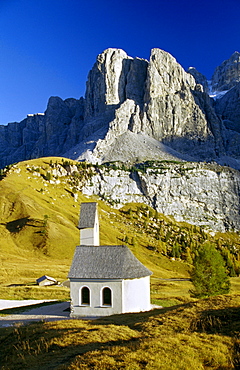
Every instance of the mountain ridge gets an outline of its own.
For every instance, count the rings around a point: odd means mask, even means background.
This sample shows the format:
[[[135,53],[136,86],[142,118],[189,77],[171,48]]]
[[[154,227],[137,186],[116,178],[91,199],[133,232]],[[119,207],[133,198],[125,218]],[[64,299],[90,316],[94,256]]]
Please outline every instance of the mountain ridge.
[[[160,49],[152,49],[150,60],[129,57],[123,50],[110,48],[99,54],[95,63],[88,76],[85,98],[76,99],[70,98],[63,100],[58,97],[50,97],[46,111],[42,114],[30,115],[19,123],[10,123],[6,126],[0,126],[0,141],[1,145],[0,154],[0,167],[23,160],[52,155],[56,156],[61,155],[67,156],[77,160],[87,159],[93,162],[103,163],[120,140],[120,136],[129,132],[136,134],[142,133],[146,140],[144,160],[152,159],[154,153],[148,152],[148,141],[153,139],[175,151],[176,158],[190,158],[196,161],[215,161],[221,164],[227,164],[235,168],[240,168],[240,138],[237,117],[233,123],[230,113],[221,107],[220,100],[233,101],[231,113],[236,105],[237,94],[233,100],[229,92],[216,103],[209,98],[204,80],[199,81],[200,74],[195,70],[195,74],[186,72],[172,55]],[[223,62],[225,69],[220,66],[217,71],[223,70],[229,80],[229,71],[234,70],[234,90],[238,84],[237,72],[238,68],[239,53],[235,52],[228,62]],[[158,149],[155,154],[161,160],[161,154]],[[137,161],[137,157],[131,157],[129,161]],[[235,66],[229,67],[233,58]]]

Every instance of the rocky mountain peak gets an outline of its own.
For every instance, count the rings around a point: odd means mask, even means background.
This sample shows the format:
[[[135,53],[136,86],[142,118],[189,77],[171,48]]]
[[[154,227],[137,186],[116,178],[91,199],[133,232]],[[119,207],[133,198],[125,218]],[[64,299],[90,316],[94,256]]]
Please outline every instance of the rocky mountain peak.
[[[86,119],[106,113],[106,111],[114,110],[127,99],[132,99],[140,103],[143,96],[143,91],[146,75],[147,61],[143,59],[129,57],[122,49],[116,49],[110,48],[98,55],[96,62],[90,72],[89,72],[85,97],[86,101],[85,107],[86,105],[85,117]]]
[[[212,160],[233,164],[238,168],[240,138],[235,134],[234,142],[230,127],[236,128],[239,123],[224,125],[226,118],[219,107],[210,99],[207,93],[207,82],[204,76],[192,67],[186,72],[173,56],[167,52],[157,48],[152,49],[149,61],[137,57],[133,58],[121,49],[109,48],[97,56],[96,61],[88,75],[85,98],[63,100],[58,97],[50,97],[45,116],[28,118],[19,123],[10,124],[0,128],[0,144],[1,166],[20,160],[41,156],[56,155],[64,155],[78,160],[85,159],[101,163],[113,156],[119,161],[132,161],[152,159],[156,157],[160,160],[166,158],[166,153],[170,153],[171,158],[186,160]],[[215,81],[220,86],[224,76],[229,79],[236,84],[239,76],[239,53],[235,52],[230,59],[218,67],[218,80],[215,73]],[[233,100],[237,102],[237,90]],[[228,156],[234,153],[234,160]],[[134,142],[134,150],[129,147]]]
[[[177,218],[221,230],[239,227],[239,209],[240,187],[239,172],[221,166],[201,167],[198,162],[214,162],[240,169],[240,90],[239,73],[240,54],[236,52],[216,69],[213,78],[213,84],[217,90],[230,89],[224,96],[220,93],[217,100],[211,99],[207,92],[207,82],[204,76],[192,67],[186,72],[173,56],[160,49],[152,49],[149,61],[128,56],[123,50],[110,48],[99,54],[88,76],[85,98],[63,100],[58,97],[51,97],[44,115],[32,114],[19,123],[11,123],[6,126],[0,126],[0,167],[23,160],[46,156],[62,156],[78,160],[86,160],[98,164],[115,161],[122,162],[128,166],[150,161],[159,163],[159,170],[150,167],[145,171],[122,172],[116,171],[110,177],[108,171],[103,173],[99,170],[91,180],[87,190],[103,197],[110,193],[114,202],[143,202],[166,214],[171,214]],[[174,162],[176,166],[161,165],[161,161]]]
[[[226,59],[221,65],[216,68],[212,77],[212,90],[215,91],[221,91],[228,90],[234,86],[236,85],[236,83],[240,82],[240,53],[236,50],[227,61]]]

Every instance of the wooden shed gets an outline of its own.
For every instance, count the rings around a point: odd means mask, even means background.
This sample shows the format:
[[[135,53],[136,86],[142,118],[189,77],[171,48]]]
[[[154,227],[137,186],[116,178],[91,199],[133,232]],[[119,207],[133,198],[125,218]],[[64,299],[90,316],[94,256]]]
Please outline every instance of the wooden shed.
[[[56,285],[58,284],[58,281],[55,279],[46,275],[43,275],[43,276],[37,279],[36,282],[39,286],[43,286]]]

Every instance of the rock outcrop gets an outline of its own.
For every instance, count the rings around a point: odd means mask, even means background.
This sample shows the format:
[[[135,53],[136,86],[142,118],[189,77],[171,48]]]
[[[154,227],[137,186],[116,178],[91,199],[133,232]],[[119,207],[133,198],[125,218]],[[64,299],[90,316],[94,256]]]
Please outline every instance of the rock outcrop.
[[[220,115],[223,121],[226,128],[237,132],[240,133],[240,82],[239,82],[232,88],[220,99],[216,99],[215,109],[218,115]]]
[[[9,164],[29,159],[52,155],[61,155],[72,146],[78,142],[83,124],[83,118],[84,110],[83,99],[78,100],[70,98],[64,101],[58,97],[50,97],[47,108],[44,114],[29,114],[25,119],[19,123],[16,122],[10,123],[6,126],[0,125],[0,166],[1,168]]]
[[[183,69],[170,54],[158,49],[153,49],[151,55],[148,71],[148,75],[146,83],[145,104],[143,123],[143,131],[158,140],[162,141],[181,153],[195,153],[196,158],[203,159],[216,158],[214,140],[215,140],[214,133],[211,129],[211,122],[202,106],[201,107],[195,93],[199,90],[194,78]],[[208,106],[207,96],[200,92],[205,105]]]
[[[145,169],[144,171],[135,169],[131,172],[120,169],[100,168],[82,188],[82,192],[87,195],[97,195],[118,207],[126,203],[136,202],[148,204],[162,214],[174,216],[177,221],[186,221],[192,224],[201,225],[212,230],[224,231],[235,229],[240,230],[240,224],[239,210],[240,202],[240,172],[214,164],[190,163],[184,164],[164,163],[155,167]]]
[[[137,58],[129,58],[122,50],[108,49],[98,57],[93,69],[90,71],[87,86],[85,106],[85,115],[86,125],[83,130],[85,138],[87,132],[91,138],[91,131],[101,130],[99,140],[84,140],[66,154],[76,159],[86,158],[96,162],[102,162],[108,157],[108,153],[113,152],[122,135],[128,137],[130,132],[137,134],[141,133],[166,145],[175,150],[176,158],[190,155],[193,160],[212,160],[225,153],[222,132],[222,124],[215,113],[208,96],[191,75],[184,70],[170,54],[159,49],[152,49],[150,61]],[[152,153],[144,150],[145,159],[152,159]],[[86,146],[86,142],[91,142],[92,146]],[[159,151],[155,153],[161,158]]]
[[[79,191],[88,196],[97,196],[101,199],[110,203],[113,207],[118,208],[127,203],[140,203],[147,204],[166,216],[172,216],[178,221],[183,221],[203,227],[207,230],[222,231],[240,230],[240,175],[239,171],[213,163],[179,162],[166,160],[161,162],[150,161],[132,166],[123,162],[107,163],[103,165],[94,165],[82,163],[75,164],[70,161],[51,160],[48,169],[40,170],[38,166],[30,163],[26,167],[33,177],[41,178],[57,187],[62,182],[77,202]],[[13,171],[19,174],[19,168],[16,164],[10,169],[9,174]]]
[[[194,67],[189,67],[187,71],[189,73],[194,77],[197,84],[201,85],[204,92],[209,93],[209,84],[206,77],[202,74]],[[199,87],[200,89],[202,88],[200,87]]]

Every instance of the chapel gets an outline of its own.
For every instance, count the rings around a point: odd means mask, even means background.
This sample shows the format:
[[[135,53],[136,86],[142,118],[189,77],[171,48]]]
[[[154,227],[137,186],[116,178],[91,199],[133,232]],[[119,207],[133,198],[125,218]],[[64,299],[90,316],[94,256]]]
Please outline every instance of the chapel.
[[[100,245],[99,240],[99,227],[98,206],[96,202],[87,202],[81,204],[80,217],[78,226],[80,230],[80,245],[76,247],[72,263],[68,277],[70,281],[71,309],[71,317],[97,317],[130,312],[134,312],[147,311],[151,309],[150,300],[150,275],[153,273],[143,265],[133,254],[127,246],[123,245]]]

